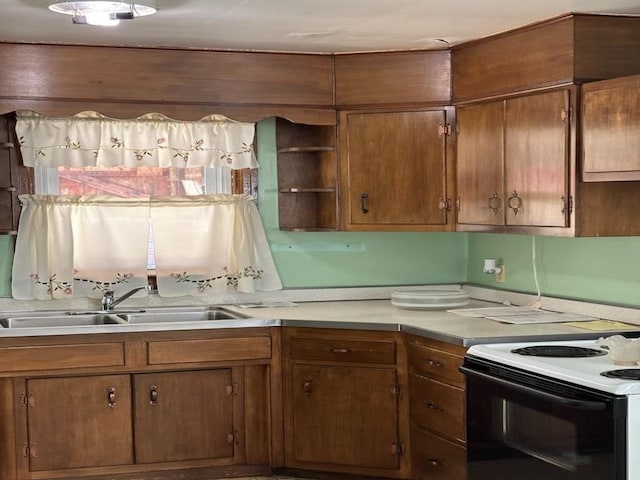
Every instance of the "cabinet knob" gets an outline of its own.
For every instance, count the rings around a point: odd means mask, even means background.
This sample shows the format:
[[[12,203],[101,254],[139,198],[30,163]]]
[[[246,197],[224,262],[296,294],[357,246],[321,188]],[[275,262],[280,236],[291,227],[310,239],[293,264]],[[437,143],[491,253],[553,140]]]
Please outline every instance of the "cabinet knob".
[[[368,193],[362,193],[360,196],[360,206],[361,212],[365,214],[369,212],[368,203]]]
[[[158,387],[154,385],[153,384],[150,388],[149,397],[150,403],[153,407],[154,406],[158,404]]]
[[[108,407],[110,408],[114,408],[116,404],[116,391],[115,387],[112,386],[107,388],[107,395]]]
[[[429,459],[428,461],[429,465],[436,467],[437,466],[441,466],[442,464],[442,462],[440,460],[436,459]]]

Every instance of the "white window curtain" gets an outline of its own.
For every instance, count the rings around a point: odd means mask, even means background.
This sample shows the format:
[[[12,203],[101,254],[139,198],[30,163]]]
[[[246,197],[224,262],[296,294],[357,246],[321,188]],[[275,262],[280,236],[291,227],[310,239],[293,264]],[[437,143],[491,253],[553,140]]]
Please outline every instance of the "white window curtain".
[[[143,166],[166,167],[227,167],[233,169],[258,168],[257,162],[252,148],[255,131],[255,124],[236,122],[219,115],[211,115],[198,121],[184,122],[172,119],[157,113],[150,113],[134,119],[120,120],[110,118],[96,112],[83,112],[71,117],[59,118],[45,117],[30,111],[18,111],[17,115],[16,128],[24,164],[33,167],[51,167],[122,166],[132,168]]]
[[[271,254],[258,211],[253,200],[249,196],[221,194],[183,197],[152,197],[151,202],[151,214],[152,228],[155,240],[155,252],[158,293],[162,296],[171,297],[188,295],[197,296],[232,291],[248,292],[277,290],[282,288]]]
[[[189,295],[204,296],[230,291],[248,292],[277,290],[282,288],[263,229],[259,214],[252,199],[245,195],[220,194],[188,197],[157,197],[145,200],[105,196],[58,196],[20,195],[23,206],[19,227],[13,269],[12,292],[15,299],[57,299],[75,297],[101,297],[104,290],[113,290],[118,294],[148,283],[147,272],[147,256],[149,225],[150,219],[154,237],[158,288],[159,295],[170,297]]]
[[[74,297],[101,297],[105,290],[113,290],[118,293],[148,284],[147,271],[147,250],[149,227],[149,204],[138,200],[104,196],[62,196],[20,195],[22,208],[15,251],[12,279],[12,296],[17,299],[58,299]]]

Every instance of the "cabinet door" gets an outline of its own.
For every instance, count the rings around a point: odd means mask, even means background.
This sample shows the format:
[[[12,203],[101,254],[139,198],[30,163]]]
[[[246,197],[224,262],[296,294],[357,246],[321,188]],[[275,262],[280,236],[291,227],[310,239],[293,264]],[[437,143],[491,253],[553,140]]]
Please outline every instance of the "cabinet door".
[[[459,108],[457,114],[457,174],[458,206],[457,223],[462,224],[493,225],[504,225],[503,182],[503,126],[504,106],[503,102],[492,103]]]
[[[583,180],[588,181],[636,181],[640,179],[640,77],[636,77],[610,80],[587,85],[583,91]]]
[[[568,214],[564,204],[568,196],[569,142],[569,90],[525,96],[506,101],[505,126],[505,157],[506,161],[505,182],[506,225],[547,226],[565,227],[568,223]]]
[[[347,152],[348,170],[349,222],[354,225],[447,225],[446,196],[446,136],[438,130],[447,123],[444,110],[433,111],[378,113],[352,113],[347,116]]]
[[[233,430],[233,403],[231,369],[143,374],[134,375],[135,409],[135,451],[137,463],[147,463],[227,457],[234,457]]]
[[[31,471],[133,464],[130,376],[126,375],[107,375],[102,376],[36,379],[27,380],[28,408],[28,435]]]
[[[372,468],[399,469],[397,397],[395,393],[396,374],[394,369],[311,365],[294,365],[292,377],[293,441],[294,459],[296,463],[325,464]]]

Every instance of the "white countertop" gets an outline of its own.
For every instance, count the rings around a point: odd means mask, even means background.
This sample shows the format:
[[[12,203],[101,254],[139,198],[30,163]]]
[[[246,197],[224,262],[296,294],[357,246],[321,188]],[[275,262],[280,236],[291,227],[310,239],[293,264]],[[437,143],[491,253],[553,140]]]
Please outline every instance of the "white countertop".
[[[253,318],[249,320],[223,320],[150,324],[112,325],[102,325],[79,327],[17,328],[0,328],[0,338],[30,336],[115,333],[223,328],[238,328],[264,326],[291,326],[402,331],[465,346],[480,343],[490,343],[563,339],[589,339],[621,332],[594,331],[559,323],[517,325],[500,323],[492,320],[460,316],[441,310],[411,310],[394,307],[389,299],[390,287],[377,288],[286,291],[267,294],[226,303],[224,307]],[[635,324],[640,335],[640,312],[635,309],[612,307],[586,303],[542,298],[542,307],[551,310],[585,314],[601,318],[629,322]],[[536,298],[530,295],[504,292],[469,286],[465,286],[474,299],[465,308],[500,306],[502,302],[509,301],[517,305],[526,305]],[[296,306],[241,308],[237,304],[251,302],[264,303],[280,302],[295,302]],[[149,308],[158,305],[159,298],[150,297],[136,302],[127,302],[128,308]],[[203,305],[202,298],[190,304]],[[6,312],[18,309],[14,308],[2,309]],[[28,308],[36,313],[38,308]]]
[[[531,324],[523,325],[506,324],[482,318],[473,318],[458,315],[441,310],[409,310],[393,306],[389,300],[363,300],[359,301],[317,302],[300,303],[293,307],[287,307],[244,309],[235,307],[230,308],[240,313],[258,318],[278,318],[283,326],[299,326],[329,328],[346,328],[388,330],[400,330],[435,339],[466,346],[478,343],[496,343],[500,342],[552,340],[557,338],[570,339],[587,339],[607,335],[611,332],[596,332],[560,323]],[[476,308],[501,305],[485,301],[473,300],[465,308]]]

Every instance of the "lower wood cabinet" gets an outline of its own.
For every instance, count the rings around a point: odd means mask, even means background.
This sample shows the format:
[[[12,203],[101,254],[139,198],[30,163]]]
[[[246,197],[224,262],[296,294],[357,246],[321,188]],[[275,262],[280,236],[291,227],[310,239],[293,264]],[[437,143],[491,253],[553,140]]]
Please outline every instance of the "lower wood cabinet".
[[[130,375],[105,375],[99,376],[31,379],[26,381],[26,394],[23,408],[27,409],[27,440],[24,445],[24,453],[28,459],[30,471],[55,470],[133,464],[132,434],[132,414]]]
[[[270,472],[274,452],[283,447],[272,447],[271,439],[282,434],[272,404],[280,408],[281,372],[279,355],[272,355],[272,346],[279,353],[279,333],[268,328],[230,330],[164,332],[40,337],[36,340],[27,338],[0,338],[0,355],[4,365],[0,369],[0,480],[67,480],[87,478],[94,480],[175,480],[179,478],[211,478],[264,475]],[[91,360],[92,350],[98,356]]]
[[[239,425],[234,422],[234,392],[231,367],[198,371],[168,372],[127,375],[103,375],[80,377],[40,378],[26,380],[26,393],[23,404],[26,409],[27,439],[25,450],[30,472],[51,471],[114,466],[227,458],[231,463],[235,456]]]
[[[134,419],[135,443],[136,463],[146,463],[234,457],[235,435],[233,413],[233,402],[232,369],[221,369],[200,371],[139,374],[133,376],[135,413]]]
[[[407,343],[410,399],[412,478],[416,480],[466,480],[465,384],[464,377],[459,369],[466,348],[417,336],[407,335]]]
[[[385,477],[408,478],[409,467],[405,449],[408,436],[406,421],[406,399],[400,394],[406,382],[406,372],[396,364],[402,348],[395,333],[327,330],[304,328],[300,329],[286,328],[283,335],[284,368],[285,458],[286,467],[292,468]]]

